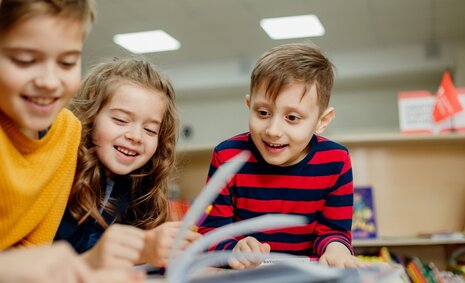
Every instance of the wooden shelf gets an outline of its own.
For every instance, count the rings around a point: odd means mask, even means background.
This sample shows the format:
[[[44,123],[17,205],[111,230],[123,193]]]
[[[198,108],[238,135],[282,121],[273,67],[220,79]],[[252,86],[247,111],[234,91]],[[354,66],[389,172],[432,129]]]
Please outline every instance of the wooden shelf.
[[[461,143],[465,144],[465,133],[461,132],[459,133],[453,133],[433,135],[431,134],[412,134],[390,133],[378,133],[360,134],[340,135],[328,136],[328,138],[342,144],[350,146],[377,144],[406,144],[410,143],[421,144],[450,143]],[[210,154],[214,147],[214,145],[203,144],[205,145],[186,146],[188,145],[178,146],[177,151],[180,154]]]
[[[465,143],[465,133],[462,132],[458,133],[451,133],[434,135],[432,134],[412,134],[390,133],[368,134],[345,135],[341,135],[329,137],[331,139],[342,144],[353,145],[383,144],[406,144],[410,143],[421,144],[446,143]]]
[[[414,237],[380,237],[382,238],[357,240],[353,240],[353,247],[380,247],[384,246],[388,247],[397,246],[423,246],[440,245],[444,245],[465,244],[465,239],[433,239]]]
[[[214,147],[214,145],[197,145],[195,146],[179,146],[176,148],[177,154],[182,154],[180,155],[187,154],[211,154],[212,151]]]

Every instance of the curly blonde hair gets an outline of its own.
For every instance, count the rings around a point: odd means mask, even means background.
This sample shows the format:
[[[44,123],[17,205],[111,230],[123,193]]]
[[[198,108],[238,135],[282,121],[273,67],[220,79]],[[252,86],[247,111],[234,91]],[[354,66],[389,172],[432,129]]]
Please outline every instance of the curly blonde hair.
[[[68,205],[71,214],[80,224],[90,217],[95,219],[105,229],[108,225],[99,212],[99,208],[103,207],[108,212],[112,213],[114,209],[111,204],[104,204],[105,185],[102,181],[105,177],[105,169],[96,154],[96,149],[92,139],[95,118],[99,112],[110,100],[115,89],[123,83],[131,83],[150,90],[162,91],[166,96],[167,105],[160,128],[158,147],[153,157],[142,167],[130,173],[130,202],[127,212],[131,223],[125,223],[146,229],[150,229],[166,221],[168,216],[168,185],[175,162],[175,145],[178,127],[178,116],[175,103],[175,92],[169,80],[159,72],[147,61],[135,58],[126,58],[107,61],[93,67],[83,81],[76,97],[70,107],[82,122],[82,136],[79,150],[77,170]]]

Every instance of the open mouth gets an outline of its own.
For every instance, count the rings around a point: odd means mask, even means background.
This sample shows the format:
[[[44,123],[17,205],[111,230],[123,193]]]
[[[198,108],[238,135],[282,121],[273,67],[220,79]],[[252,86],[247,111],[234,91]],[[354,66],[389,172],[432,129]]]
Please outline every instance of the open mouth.
[[[267,146],[274,149],[281,149],[287,146],[286,144],[280,144],[272,143],[264,142],[266,146]]]
[[[58,100],[58,98],[48,97],[35,97],[23,96],[24,99],[27,100],[27,101],[40,106],[47,106],[53,103]]]
[[[129,149],[117,146],[114,146],[115,149],[119,152],[127,156],[133,157],[139,155],[136,151],[133,151]]]

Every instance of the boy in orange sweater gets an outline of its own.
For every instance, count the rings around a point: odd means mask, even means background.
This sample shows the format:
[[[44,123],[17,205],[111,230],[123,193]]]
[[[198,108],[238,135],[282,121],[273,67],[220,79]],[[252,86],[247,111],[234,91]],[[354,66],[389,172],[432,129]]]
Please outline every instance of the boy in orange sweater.
[[[73,180],[75,170],[81,127],[79,120],[69,111],[64,108],[77,91],[81,77],[81,52],[84,39],[94,19],[93,7],[89,1],[32,1],[4,0],[0,7],[0,144],[2,151],[0,158],[0,192],[2,196],[0,200],[0,250],[15,246],[29,246],[52,242],[65,208]]]
[[[79,120],[69,111],[64,108],[77,91],[80,82],[81,52],[84,40],[94,20],[93,0],[69,0],[65,1],[39,0],[3,0],[0,5],[0,214],[0,251],[12,247],[30,246],[51,243],[53,239],[65,209],[74,177],[81,127]],[[65,243],[58,246],[0,253],[0,282],[95,282],[101,273],[93,273]],[[103,282],[133,282],[133,274],[116,272],[99,277]],[[136,280],[143,280],[140,275]]]

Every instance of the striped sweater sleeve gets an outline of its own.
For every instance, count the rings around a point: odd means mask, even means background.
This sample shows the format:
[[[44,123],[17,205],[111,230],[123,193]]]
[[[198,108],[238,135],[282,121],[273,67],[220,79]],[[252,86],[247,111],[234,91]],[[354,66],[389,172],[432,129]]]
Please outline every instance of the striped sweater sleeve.
[[[353,182],[351,162],[348,152],[344,151],[345,152],[341,169],[339,174],[335,176],[333,185],[328,191],[324,208],[322,210],[316,224],[315,230],[317,235],[314,242],[314,250],[319,257],[324,253],[327,246],[332,242],[336,241],[343,244],[353,253],[351,242],[351,231],[353,207]]]
[[[233,223],[234,211],[234,201],[231,193],[230,192],[231,188],[230,188],[229,184],[223,188],[219,195],[216,199],[212,204],[212,209],[207,217],[199,228],[199,233],[205,234],[214,229]],[[232,250],[237,243],[237,239],[231,238],[223,241],[219,243],[214,243],[208,250]],[[208,181],[224,161],[220,159],[220,155],[215,148],[211,161],[208,176]]]

